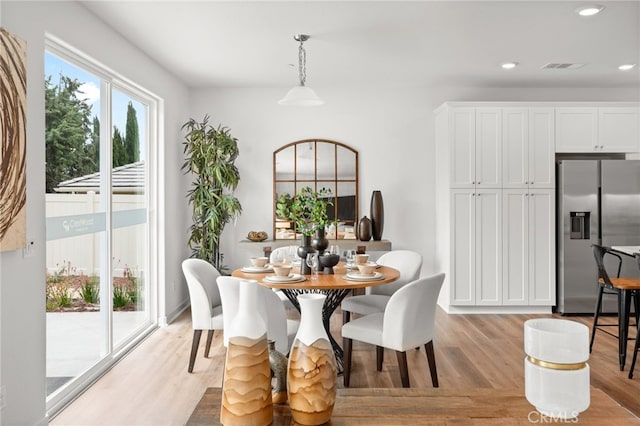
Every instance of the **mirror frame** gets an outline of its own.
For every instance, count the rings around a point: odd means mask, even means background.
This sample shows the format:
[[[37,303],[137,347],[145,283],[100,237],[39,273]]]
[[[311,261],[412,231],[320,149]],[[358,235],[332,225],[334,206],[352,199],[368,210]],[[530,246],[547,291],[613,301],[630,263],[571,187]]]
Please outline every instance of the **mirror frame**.
[[[359,216],[359,166],[358,151],[343,143],[326,139],[314,138],[295,141],[287,144],[279,148],[273,152],[273,220],[272,239],[276,241],[276,224],[277,218],[276,211],[277,197],[278,199],[277,189],[278,183],[292,183],[294,187],[294,193],[298,193],[299,189],[312,183],[316,192],[319,188],[319,184],[326,183],[332,183],[335,189],[335,193],[331,193],[333,197],[339,197],[338,186],[339,183],[355,183],[355,194],[354,229],[357,224]],[[325,143],[333,146],[334,154],[334,175],[333,179],[318,179],[317,175],[318,163],[318,152],[317,143]],[[305,145],[310,143],[314,143],[314,152],[313,171],[314,179],[298,179],[297,166],[297,151],[299,145]],[[293,174],[292,179],[277,179],[276,159],[278,154],[293,146]],[[338,173],[338,148],[343,148],[354,154],[354,177],[347,179],[341,179]],[[334,217],[337,217],[338,207],[338,203],[334,204]],[[295,223],[293,227],[295,232]],[[287,239],[279,239],[283,241]]]

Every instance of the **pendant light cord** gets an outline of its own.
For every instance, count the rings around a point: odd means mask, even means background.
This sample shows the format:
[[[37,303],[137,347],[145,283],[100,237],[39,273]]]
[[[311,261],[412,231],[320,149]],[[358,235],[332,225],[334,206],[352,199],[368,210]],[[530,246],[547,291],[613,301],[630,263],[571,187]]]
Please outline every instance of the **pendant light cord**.
[[[300,86],[305,86],[306,78],[306,52],[303,46],[303,42],[301,39],[299,49],[299,74]]]

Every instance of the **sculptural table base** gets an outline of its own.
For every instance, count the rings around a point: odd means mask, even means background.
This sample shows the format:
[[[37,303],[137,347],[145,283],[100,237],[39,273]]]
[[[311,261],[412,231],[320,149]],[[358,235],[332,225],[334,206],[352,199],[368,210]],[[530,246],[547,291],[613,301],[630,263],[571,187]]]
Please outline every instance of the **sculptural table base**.
[[[303,289],[283,288],[281,290],[293,304],[298,311],[300,311],[300,307],[297,299],[297,295],[309,293],[319,293],[326,296],[322,312],[322,318],[324,326],[334,351],[336,359],[338,374],[342,374],[343,370],[343,349],[331,334],[330,329],[330,318],[335,311],[340,305],[342,301],[349,293],[352,289],[332,289],[328,290],[316,289]]]

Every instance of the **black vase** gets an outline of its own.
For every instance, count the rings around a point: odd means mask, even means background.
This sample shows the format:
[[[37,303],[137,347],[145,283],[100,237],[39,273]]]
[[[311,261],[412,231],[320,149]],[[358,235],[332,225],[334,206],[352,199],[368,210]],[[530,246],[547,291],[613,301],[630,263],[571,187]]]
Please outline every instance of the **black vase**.
[[[315,238],[311,242],[311,246],[317,251],[319,255],[322,255],[324,251],[325,251],[329,244],[328,240],[325,236],[325,231],[324,227],[321,227],[316,230],[316,234]]]
[[[325,236],[325,230],[323,225],[316,230],[316,236],[311,242],[311,246],[315,249],[319,256],[321,256],[329,245],[329,241]],[[322,271],[323,268],[318,261],[317,271]]]
[[[311,244],[311,235],[302,235],[301,245],[298,247],[297,252],[298,256],[301,258],[301,262],[300,271],[302,275],[307,275],[311,273],[311,269],[306,263],[306,258],[308,253],[312,253],[315,251]]]
[[[381,191],[375,189],[372,193],[370,207],[370,212],[372,227],[372,238],[377,241],[381,240],[383,231],[384,223],[384,206]]]
[[[358,237],[360,241],[369,241],[371,238],[371,220],[365,216],[361,218],[358,224]]]

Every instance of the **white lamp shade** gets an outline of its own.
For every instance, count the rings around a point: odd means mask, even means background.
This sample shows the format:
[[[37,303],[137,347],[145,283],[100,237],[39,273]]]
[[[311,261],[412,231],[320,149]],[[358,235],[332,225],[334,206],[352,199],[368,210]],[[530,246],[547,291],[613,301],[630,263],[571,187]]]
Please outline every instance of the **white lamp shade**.
[[[288,91],[285,97],[277,102],[281,105],[290,106],[316,106],[323,105],[324,101],[316,95],[316,93],[310,88],[306,86],[299,86],[294,87]]]

